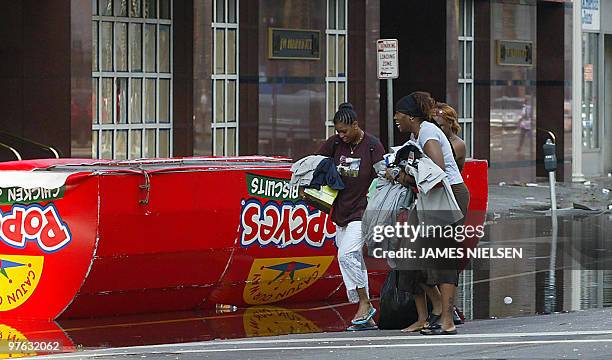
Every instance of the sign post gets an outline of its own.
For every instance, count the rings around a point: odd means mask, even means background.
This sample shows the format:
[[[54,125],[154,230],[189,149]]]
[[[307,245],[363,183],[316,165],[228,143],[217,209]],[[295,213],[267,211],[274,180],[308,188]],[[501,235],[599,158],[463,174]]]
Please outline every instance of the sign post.
[[[398,55],[398,39],[379,39],[377,42],[377,73],[378,79],[387,79],[387,114],[388,118],[387,122],[388,132],[388,144],[389,148],[394,145],[393,140],[393,88],[392,79],[395,79],[399,77]]]

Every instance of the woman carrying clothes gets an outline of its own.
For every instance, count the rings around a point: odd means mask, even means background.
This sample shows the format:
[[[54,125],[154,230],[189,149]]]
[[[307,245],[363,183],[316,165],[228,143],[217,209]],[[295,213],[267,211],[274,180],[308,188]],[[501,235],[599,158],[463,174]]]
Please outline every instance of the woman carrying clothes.
[[[436,103],[433,118],[449,140],[454,151],[454,156],[460,172],[463,170],[466,156],[466,143],[457,135],[461,130],[456,112],[452,107],[445,103]]]
[[[332,221],[337,225],[336,240],[336,245],[338,249],[338,261],[344,284],[347,290],[348,300],[352,303],[359,303],[357,311],[352,320],[353,325],[347,330],[359,330],[375,328],[375,324],[372,319],[376,311],[370,302],[368,288],[368,275],[362,252],[364,242],[361,229],[361,221],[363,213],[367,206],[367,200],[366,195],[369,187],[376,174],[373,165],[383,159],[384,148],[378,139],[362,130],[359,126],[356,113],[350,103],[344,103],[339,106],[333,120],[337,134],[331,137],[320,147],[317,154],[333,158],[346,189],[340,191],[334,203],[331,215]]]
[[[394,118],[397,126],[401,132],[410,132],[412,139],[416,141],[425,154],[446,173],[456,200],[464,216],[467,212],[469,201],[469,194],[455,160],[450,142],[443,132],[432,120],[435,102],[427,92],[414,92],[398,101]],[[430,287],[437,285],[441,295],[441,305],[437,310],[436,298],[432,297],[434,308],[432,312],[436,317],[436,311],[440,310],[440,318],[436,321],[440,326],[436,328],[422,330],[421,333],[431,335],[456,334],[456,329],[453,320],[453,308],[455,292],[458,282],[458,269],[442,268],[427,269],[425,283],[427,285],[426,292],[434,294]],[[417,310],[419,314],[419,322],[427,318],[427,310],[424,295],[420,295],[421,299],[417,296]],[[414,178],[402,171],[397,180],[405,186],[414,185]],[[454,239],[442,239],[443,243],[453,246]]]

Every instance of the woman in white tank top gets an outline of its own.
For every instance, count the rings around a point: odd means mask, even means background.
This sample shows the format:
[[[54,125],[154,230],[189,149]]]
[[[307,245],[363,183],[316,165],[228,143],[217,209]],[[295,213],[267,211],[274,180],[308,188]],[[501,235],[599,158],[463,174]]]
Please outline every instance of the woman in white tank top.
[[[427,92],[414,92],[400,99],[396,105],[395,122],[401,132],[410,132],[412,139],[416,141],[426,155],[443,170],[447,175],[457,202],[465,217],[469,201],[469,193],[456,163],[450,142],[440,128],[433,122],[432,118],[435,102]],[[421,334],[436,335],[456,334],[456,330],[453,320],[453,306],[459,273],[457,269],[438,268],[424,270],[425,277],[423,289],[434,305],[431,316],[427,314],[425,294],[416,295],[417,309],[420,317],[416,322],[403,331],[417,331],[421,329]],[[406,186],[415,181],[402,171],[398,181]],[[439,294],[435,286],[436,284],[440,290]],[[438,323],[437,327],[431,323]],[[407,276],[413,276],[406,272]]]

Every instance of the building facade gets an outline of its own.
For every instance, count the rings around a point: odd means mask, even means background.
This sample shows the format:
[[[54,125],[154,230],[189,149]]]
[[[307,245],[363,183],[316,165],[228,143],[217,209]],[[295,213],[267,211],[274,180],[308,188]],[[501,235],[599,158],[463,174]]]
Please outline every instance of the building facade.
[[[612,4],[606,1],[594,0],[582,0],[582,31],[582,103],[581,107],[582,115],[582,169],[584,176],[603,175],[612,171],[612,143],[610,139],[612,135],[612,78],[610,71],[612,64]]]
[[[387,142],[386,88],[376,77],[376,39],[398,38],[400,77],[394,81],[393,101],[415,90],[427,90],[437,99],[457,108],[469,157],[489,160],[491,181],[530,181],[544,175],[541,146],[551,132],[557,140],[558,180],[571,178],[571,53],[572,3],[567,1],[505,0],[442,0],[410,2],[370,0],[69,0],[6,2],[6,20],[0,25],[2,38],[0,123],[3,131],[58,148],[64,156],[116,159],[203,155],[280,155],[298,158],[315,151],[321,142],[335,132],[331,120],[338,104],[348,100],[355,105],[361,127]],[[607,105],[605,83],[609,24],[602,20],[600,30],[584,32],[585,76],[593,76],[585,80],[583,114],[585,164],[601,164],[586,174],[609,172],[612,159],[605,146]],[[405,134],[394,133],[395,144],[405,140]],[[612,10],[602,6],[601,20]]]

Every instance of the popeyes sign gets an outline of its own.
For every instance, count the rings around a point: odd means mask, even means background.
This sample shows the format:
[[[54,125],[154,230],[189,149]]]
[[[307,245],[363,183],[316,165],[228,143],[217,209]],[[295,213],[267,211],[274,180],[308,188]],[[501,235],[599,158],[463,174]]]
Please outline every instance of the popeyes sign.
[[[287,179],[280,179],[247,174],[247,190],[251,198],[242,200],[240,220],[240,238],[242,247],[248,247],[252,245],[285,247],[298,245],[303,243],[310,247],[319,248],[324,247],[325,241],[335,238],[336,227],[327,214],[307,206],[305,202],[297,199],[297,187],[293,188]]]
[[[35,242],[42,251],[48,253],[52,253],[61,250],[71,242],[72,238],[69,228],[62,220],[57,211],[54,205],[51,203],[45,206],[37,204],[26,205],[14,204],[9,212],[4,212],[0,211],[0,242],[14,248],[22,249],[26,247],[29,240]]]

